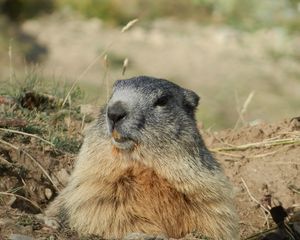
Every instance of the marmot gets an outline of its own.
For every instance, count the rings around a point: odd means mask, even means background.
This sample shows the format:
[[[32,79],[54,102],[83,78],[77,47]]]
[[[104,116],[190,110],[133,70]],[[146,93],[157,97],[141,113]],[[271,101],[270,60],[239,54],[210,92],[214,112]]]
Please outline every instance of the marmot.
[[[199,96],[191,90],[185,89],[169,81],[145,76],[141,76],[125,80],[119,80],[115,82],[112,94],[106,106],[102,109],[98,118],[92,127],[87,131],[85,139],[67,186],[45,212],[49,218],[58,216],[66,220],[70,227],[83,234],[96,234],[106,238],[121,238],[131,232],[138,232],[152,234],[160,234],[175,238],[179,238],[195,230],[203,235],[217,239],[229,240],[238,239],[238,218],[233,204],[232,188],[220,167],[206,147],[198,131],[195,119],[195,110],[198,104]]]

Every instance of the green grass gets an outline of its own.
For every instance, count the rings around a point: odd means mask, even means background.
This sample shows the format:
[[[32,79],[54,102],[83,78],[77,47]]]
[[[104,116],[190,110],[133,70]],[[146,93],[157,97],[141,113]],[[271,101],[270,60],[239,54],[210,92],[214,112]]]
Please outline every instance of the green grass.
[[[37,71],[31,71],[22,79],[14,76],[11,82],[6,82],[1,89],[0,96],[8,96],[14,100],[15,104],[11,105],[0,105],[1,118],[6,119],[21,119],[27,122],[26,127],[18,127],[15,129],[26,133],[35,134],[52,143],[57,150],[74,154],[78,152],[82,142],[82,137],[79,133],[78,129],[84,124],[92,121],[94,117],[86,116],[80,112],[80,105],[83,100],[83,91],[77,86],[70,95],[71,101],[63,107],[61,104],[63,100],[70,88],[70,84],[67,84],[62,87],[55,81],[49,81],[41,76]],[[9,132],[0,131],[0,136],[5,140],[10,140],[14,139],[22,143],[26,144],[33,139],[23,135]],[[23,104],[30,101],[25,94],[29,92],[34,96],[38,96],[42,95],[44,98],[37,98],[33,105],[27,104]],[[41,100],[43,101],[43,106],[38,102]],[[40,142],[41,147],[46,143]]]

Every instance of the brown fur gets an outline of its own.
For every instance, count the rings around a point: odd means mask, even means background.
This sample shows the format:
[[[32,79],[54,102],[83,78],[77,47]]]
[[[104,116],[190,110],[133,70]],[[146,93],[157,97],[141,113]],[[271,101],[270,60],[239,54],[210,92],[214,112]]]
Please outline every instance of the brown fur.
[[[155,154],[139,145],[132,152],[124,152],[112,146],[109,141],[100,139],[92,130],[85,141],[68,185],[50,207],[47,212],[47,216],[55,216],[63,209],[67,214],[67,218],[71,227],[75,228],[78,232],[86,234],[99,234],[106,238],[115,237],[120,238],[131,232],[141,232],[153,234],[164,234],[170,237],[179,238],[194,230],[216,239],[238,239],[237,222],[237,217],[232,203],[231,188],[222,172],[217,172],[213,174],[209,171],[201,171],[202,181],[194,180],[193,175],[183,181],[175,173],[184,166],[176,166],[176,157],[185,154],[175,149],[170,149],[174,159],[155,159]],[[167,161],[169,165],[163,163]]]

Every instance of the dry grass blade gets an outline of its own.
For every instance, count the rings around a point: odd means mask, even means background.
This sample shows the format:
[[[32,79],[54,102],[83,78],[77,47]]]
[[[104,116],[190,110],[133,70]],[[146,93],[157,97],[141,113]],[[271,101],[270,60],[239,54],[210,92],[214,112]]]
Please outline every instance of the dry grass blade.
[[[252,100],[255,93],[253,90],[248,96],[246,100],[243,105],[243,106],[241,110],[241,115],[245,114],[245,112],[246,112],[249,105]]]
[[[295,131],[297,130],[293,131],[287,131],[279,132],[278,135],[291,135],[300,136],[300,131]]]
[[[80,132],[83,132],[85,125],[86,114],[83,114],[82,120],[81,123],[80,127],[81,125],[80,129]]]
[[[21,199],[26,201],[30,203],[38,209],[43,213],[43,211],[39,205],[33,201],[27,198],[17,194],[13,193],[4,192],[0,192],[0,195],[13,196]]]
[[[2,131],[13,133],[19,134],[32,137],[40,140],[43,142],[48,144],[54,147],[55,145],[52,143],[34,134],[32,134],[16,130],[8,129],[4,128],[0,128],[1,132]]]
[[[104,72],[103,81],[105,81],[106,95],[106,102],[108,102],[109,98],[109,78],[108,80],[109,66],[108,58],[107,54],[105,54],[103,59],[104,61],[105,70]]]
[[[138,22],[138,19],[134,19],[130,21],[122,28],[121,33],[122,31],[122,33],[130,29],[134,24]]]
[[[64,107],[64,106],[68,100],[72,92],[76,85],[90,69],[105,53],[107,50],[107,49],[103,51],[104,52],[94,58],[85,69],[78,77],[79,78],[76,78],[67,94],[62,104],[62,107]],[[110,47],[109,45],[107,48]]]
[[[253,90],[248,96],[243,105],[240,111],[238,111],[239,117],[235,125],[234,129],[236,129],[238,125],[240,122],[241,120],[244,123],[245,122],[244,117],[244,115],[246,112],[250,103],[252,100],[255,93]]]
[[[253,201],[259,205],[265,212],[269,213],[269,210],[264,207],[256,198],[254,198],[249,189],[244,179],[242,177],[241,180],[248,194],[252,201]]]
[[[213,149],[212,149],[209,151],[216,153],[214,154],[218,154],[231,157],[236,158],[246,158],[248,159],[261,158],[272,155],[276,154],[279,151],[274,151],[262,154],[253,155],[249,155],[233,154],[229,153],[220,151],[216,151]]]
[[[125,73],[128,66],[128,62],[129,62],[128,58],[125,58],[123,64],[122,73],[123,77]]]
[[[268,230],[270,227],[269,221],[268,219],[268,215],[270,215],[270,211],[267,209],[255,198],[254,197],[251,193],[246,183],[242,177],[241,180],[251,200],[256,203],[261,207],[263,215],[264,215],[265,220],[267,224]]]
[[[3,163],[8,165],[12,165],[12,163],[11,163],[2,157],[0,155],[0,163]]]
[[[98,60],[106,55],[107,55],[108,50],[109,50],[117,38],[117,37],[111,41],[100,54],[93,59],[82,73],[80,74],[78,78],[76,78],[66,96],[62,104],[62,108],[65,105],[77,83],[78,83],[89,70],[91,67],[95,65],[95,64]],[[138,22],[138,19],[134,19],[126,24],[122,29],[120,33],[123,33],[129,29],[137,22]]]
[[[297,187],[293,185],[289,185],[288,188],[295,193],[300,194],[300,189],[299,188],[295,188]]]
[[[271,140],[253,143],[229,147],[225,147],[215,148],[209,149],[214,152],[225,151],[232,151],[245,150],[251,148],[255,148],[270,147],[279,145],[296,144],[300,143],[300,137],[295,137],[297,138],[288,138],[275,140]]]
[[[38,161],[27,152],[24,150],[5,141],[0,139],[0,143],[1,143],[10,147],[18,151],[21,151],[22,152],[36,164],[41,170],[51,183],[55,189],[59,192],[60,191],[56,184],[55,184],[50,176],[47,172]]]

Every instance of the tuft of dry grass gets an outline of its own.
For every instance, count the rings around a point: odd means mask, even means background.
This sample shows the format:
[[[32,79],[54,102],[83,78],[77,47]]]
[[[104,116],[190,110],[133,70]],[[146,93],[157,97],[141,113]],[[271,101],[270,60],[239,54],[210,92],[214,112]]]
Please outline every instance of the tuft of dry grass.
[[[237,107],[237,111],[239,116],[238,120],[237,120],[235,125],[234,128],[235,130],[239,125],[241,121],[245,126],[245,124],[246,122],[244,116],[247,111],[248,107],[252,100],[254,96],[255,92],[256,91],[251,91],[245,101],[243,105],[240,110]]]
[[[276,140],[271,139],[267,139],[260,142],[257,142],[251,143],[235,146],[230,146],[215,148],[211,148],[210,151],[217,153],[231,151],[239,151],[246,150],[252,148],[268,148],[281,145],[284,146],[282,145],[300,144],[300,135],[297,135],[297,136],[285,138],[275,139]],[[274,152],[271,152],[267,154],[274,154]]]
[[[3,128],[0,128],[0,131],[8,132],[13,133],[19,134],[32,137],[38,139],[43,142],[52,146],[53,147],[55,146],[52,142],[48,141],[37,135],[24,132],[16,130]]]

